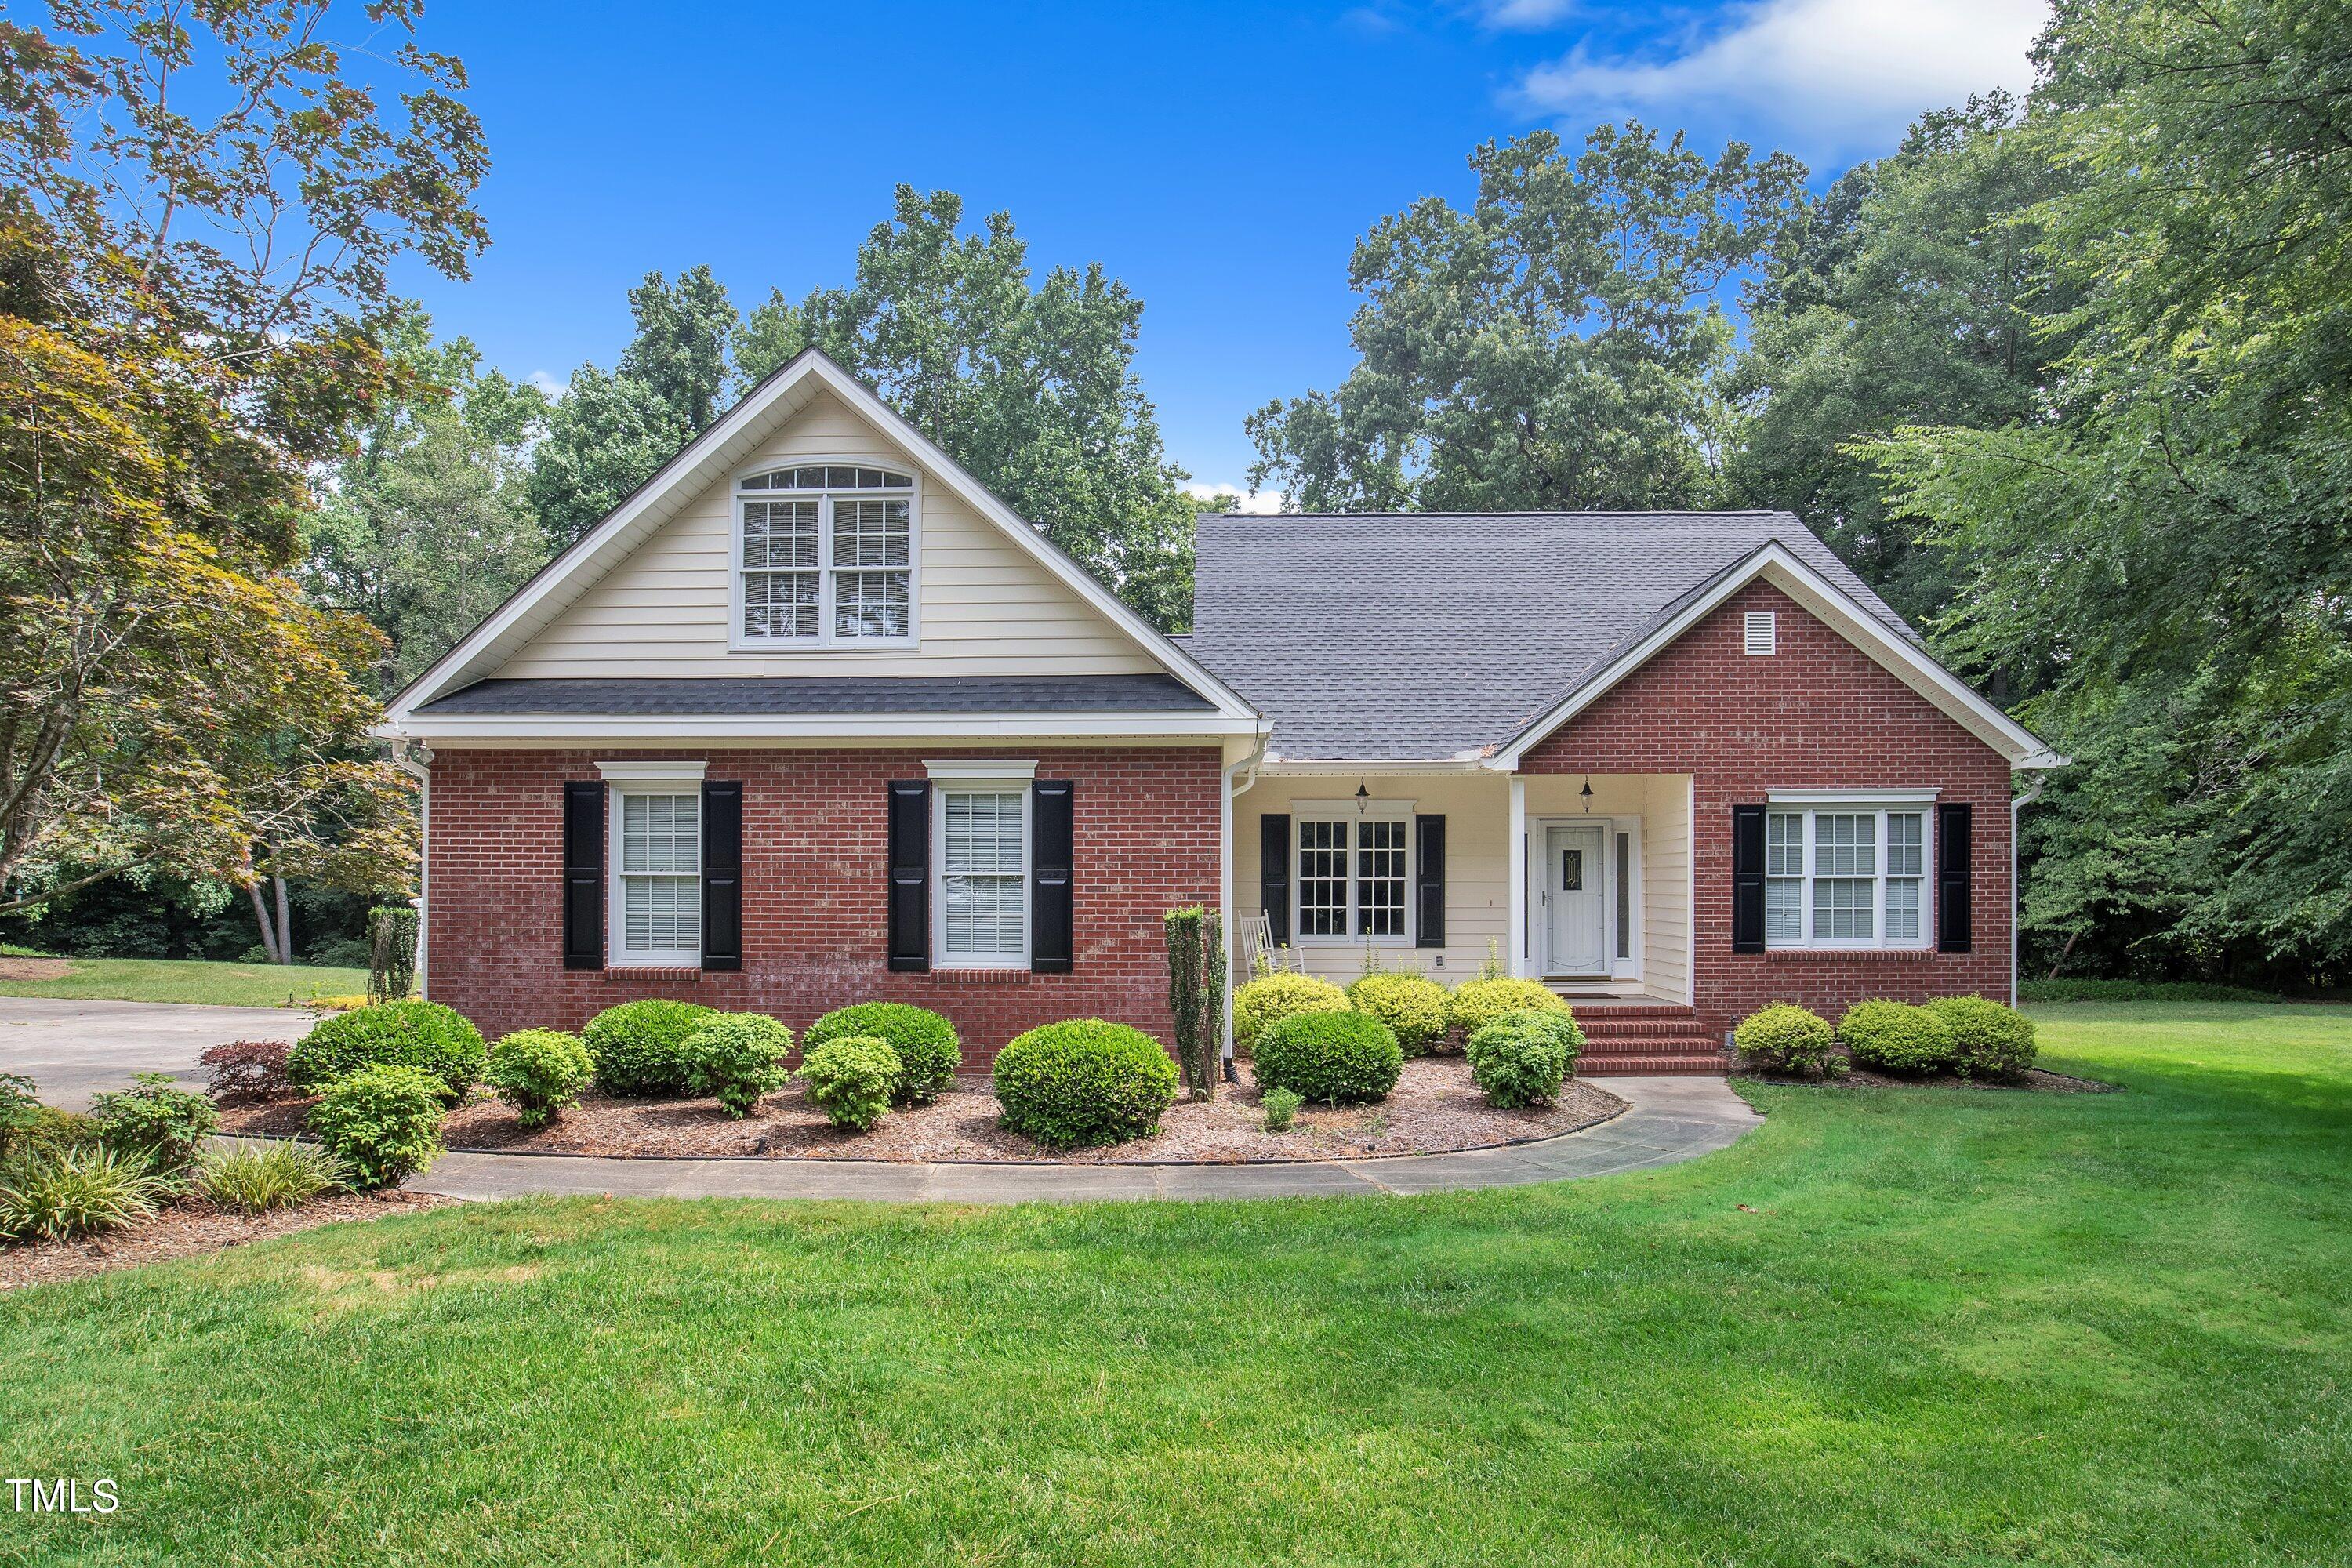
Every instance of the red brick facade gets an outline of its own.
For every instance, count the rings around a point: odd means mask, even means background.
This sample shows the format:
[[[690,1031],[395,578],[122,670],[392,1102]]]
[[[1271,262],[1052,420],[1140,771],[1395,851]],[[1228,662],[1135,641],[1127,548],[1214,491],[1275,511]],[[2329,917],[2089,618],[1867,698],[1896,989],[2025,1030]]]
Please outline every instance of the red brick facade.
[[[963,1037],[966,1069],[984,1069],[1004,1041],[1038,1023],[1100,1016],[1171,1037],[1161,915],[1171,908],[1218,899],[1220,754],[1214,747],[1019,749],[1037,760],[1038,776],[1075,782],[1075,960],[1069,974],[989,972],[890,973],[886,966],[886,782],[924,776],[924,758],[1005,755],[1004,752],[925,746],[919,751],[682,750],[639,752],[443,749],[431,765],[426,952],[428,994],[473,1019],[489,1037],[531,1025],[576,1028],[606,1005],[646,996],[668,996],[773,1015],[798,1032],[824,1012],[857,1000],[917,1002],[950,1016]],[[625,754],[707,760],[709,778],[741,780],[744,787],[743,970],[566,971],[562,963],[562,784],[599,778],[596,763]]]
[[[1970,993],[2008,999],[2011,918],[2010,766],[2004,759],[1772,585],[1759,582],[1744,589],[1533,751],[1522,762],[1528,773],[1688,773],[1695,793],[1695,1003],[1704,1026],[1716,1035],[1770,1001],[1795,1001],[1833,1016],[1850,1002],[1875,995],[1907,1000]],[[1731,947],[1731,817],[1733,805],[1763,803],[1769,789],[1940,788],[1940,800],[1973,805],[1972,952],[1733,953]],[[1742,649],[1745,611],[1778,611],[1777,653],[1750,658]]]

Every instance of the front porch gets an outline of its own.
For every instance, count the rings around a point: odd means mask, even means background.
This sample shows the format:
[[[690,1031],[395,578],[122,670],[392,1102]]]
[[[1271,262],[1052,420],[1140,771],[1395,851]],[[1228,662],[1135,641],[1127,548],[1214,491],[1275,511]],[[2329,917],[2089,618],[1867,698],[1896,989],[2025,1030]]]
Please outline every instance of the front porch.
[[[1721,1046],[1702,1030],[1693,1005],[1692,888],[1692,780],[1689,774],[1520,775],[1458,766],[1421,769],[1264,773],[1234,801],[1235,916],[1245,933],[1267,912],[1283,964],[1345,985],[1372,968],[1416,968],[1446,985],[1470,979],[1489,964],[1543,983],[1575,1006],[1589,1037],[1585,1072],[1721,1072]]]

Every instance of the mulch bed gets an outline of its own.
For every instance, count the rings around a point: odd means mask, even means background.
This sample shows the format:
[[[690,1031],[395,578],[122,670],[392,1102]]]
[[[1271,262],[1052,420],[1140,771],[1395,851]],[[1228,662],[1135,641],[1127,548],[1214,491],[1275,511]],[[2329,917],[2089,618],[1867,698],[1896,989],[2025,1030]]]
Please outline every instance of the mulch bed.
[[[2020,1081],[2012,1083],[1991,1082],[1963,1078],[1950,1073],[1912,1078],[1894,1075],[1853,1066],[1843,1079],[1827,1080],[1763,1073],[1742,1068],[1737,1074],[1767,1081],[1858,1087],[1933,1088],[2008,1091],[2065,1093],[2121,1093],[2121,1085],[2030,1068]]]
[[[431,1194],[394,1190],[319,1197],[300,1207],[253,1216],[221,1211],[199,1196],[165,1209],[153,1219],[110,1235],[65,1243],[39,1242],[0,1247],[0,1290],[77,1278],[121,1268],[215,1252],[246,1243],[341,1222],[371,1220],[457,1201]]]
[[[0,955],[0,982],[33,982],[64,978],[71,973],[71,963],[63,958]]]
[[[507,1105],[479,1097],[448,1113],[444,1138],[451,1150],[628,1156],[862,1159],[904,1162],[1013,1162],[1057,1159],[1077,1163],[1219,1163],[1341,1159],[1459,1151],[1553,1136],[1609,1120],[1626,1109],[1625,1101],[1584,1080],[1571,1079],[1553,1106],[1501,1111],[1486,1104],[1460,1056],[1410,1059],[1395,1089],[1383,1102],[1361,1107],[1305,1107],[1288,1133],[1266,1133],[1255,1087],[1223,1085],[1220,1099],[1205,1104],[1180,1101],[1164,1115],[1158,1135],[1109,1148],[1055,1155],[999,1125],[999,1107],[985,1078],[964,1075],[936,1103],[890,1113],[872,1131],[860,1135],[831,1127],[797,1082],[764,1101],[750,1119],[731,1121],[709,1100],[621,1101],[591,1093],[548,1128],[526,1133]],[[283,1135],[299,1131],[308,1100],[225,1108],[222,1131]]]

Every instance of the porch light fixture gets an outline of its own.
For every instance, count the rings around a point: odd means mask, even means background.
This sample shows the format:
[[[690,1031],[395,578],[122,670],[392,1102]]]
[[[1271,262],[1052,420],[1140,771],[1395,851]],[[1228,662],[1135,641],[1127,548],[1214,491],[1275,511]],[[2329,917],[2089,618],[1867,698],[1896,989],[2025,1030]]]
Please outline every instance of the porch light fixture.
[[[1360,786],[1354,796],[1355,805],[1360,816],[1367,813],[1370,798],[1364,781],[1360,779]]]
[[[1594,793],[1588,774],[1580,791],[1583,811],[1589,815]]]

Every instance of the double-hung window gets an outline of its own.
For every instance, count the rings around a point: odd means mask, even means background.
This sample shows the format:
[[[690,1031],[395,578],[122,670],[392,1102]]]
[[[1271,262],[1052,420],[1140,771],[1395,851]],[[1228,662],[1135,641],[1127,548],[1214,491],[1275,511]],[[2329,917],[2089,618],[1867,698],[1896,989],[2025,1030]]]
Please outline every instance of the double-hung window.
[[[1029,783],[1025,780],[935,780],[936,952],[942,967],[1025,968],[1030,963],[1029,923],[1032,842]]]
[[[1297,937],[1304,942],[1341,942],[1384,940],[1410,941],[1411,806],[1375,803],[1361,814],[1349,805],[1318,815],[1301,808],[1294,811],[1296,920]]]
[[[1774,805],[1767,812],[1765,858],[1765,933],[1768,945],[1781,947],[1923,947],[1927,944],[1928,809],[1926,805],[1840,803],[1810,805]]]
[[[614,889],[614,962],[623,963],[697,965],[702,943],[701,800],[698,784],[615,784],[612,800]]]
[[[909,472],[882,468],[833,464],[800,466],[751,476],[737,484],[734,645],[740,647],[872,646],[909,643],[915,636],[917,480]]]

